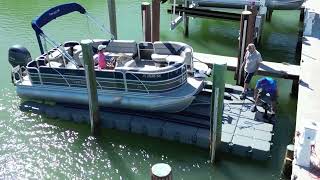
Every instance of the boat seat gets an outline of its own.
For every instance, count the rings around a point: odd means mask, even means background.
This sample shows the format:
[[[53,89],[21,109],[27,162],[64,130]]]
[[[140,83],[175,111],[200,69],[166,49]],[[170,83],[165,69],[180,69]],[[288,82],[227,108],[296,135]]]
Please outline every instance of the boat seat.
[[[184,57],[175,55],[170,55],[166,57],[166,61],[169,65],[177,63],[183,63],[185,61]]]
[[[153,43],[154,47],[154,53],[157,54],[161,54],[176,55],[180,55],[183,50],[184,50],[185,46],[185,44],[176,42],[171,42],[169,41],[165,42],[157,41]]]
[[[170,55],[155,54],[152,54],[151,57],[152,60],[156,62],[166,62],[166,58]]]
[[[111,40],[107,45],[105,51],[111,53],[111,54],[115,54],[115,56],[120,56],[116,54],[126,54],[126,55],[131,57],[134,58],[137,56],[138,52],[137,43],[133,40]]]
[[[152,60],[159,63],[163,62],[167,62],[169,65],[173,63],[186,63],[187,65],[191,65],[192,63],[192,48],[183,43],[175,42],[169,42],[171,41],[166,42],[156,41],[158,42],[154,42],[154,54],[151,55]]]
[[[135,60],[133,60],[133,59],[125,63],[123,67],[137,67]]]
[[[82,65],[83,67],[83,62],[82,64],[80,57],[80,53],[82,52],[82,48],[81,45],[76,45],[72,48],[74,49],[73,53],[73,57],[76,62],[78,65]]]

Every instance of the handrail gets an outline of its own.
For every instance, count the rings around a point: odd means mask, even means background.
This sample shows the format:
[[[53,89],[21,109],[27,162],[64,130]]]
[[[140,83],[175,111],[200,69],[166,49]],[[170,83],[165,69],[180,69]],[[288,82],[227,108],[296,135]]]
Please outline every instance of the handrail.
[[[138,81],[143,85],[149,95],[149,91],[148,88],[143,84],[145,83],[142,83],[140,79],[136,76],[130,72],[126,72],[127,75],[127,73],[132,75],[136,78],[137,78]]]
[[[27,71],[29,69],[33,69],[36,70],[39,77],[39,79],[42,86],[43,84],[42,78],[40,74],[41,74],[38,68],[32,67],[27,67]],[[26,72],[30,73],[29,72],[29,71]],[[32,83],[32,80],[31,81]]]
[[[186,82],[186,78],[182,78],[187,75],[187,71],[182,71],[179,75],[169,79],[153,81],[144,81],[135,75],[138,74],[153,74],[155,73],[134,72],[126,71],[128,72],[113,70],[104,70],[102,71],[113,73],[121,73],[123,78],[119,79],[109,78],[99,77],[98,76],[96,81],[99,86],[100,89],[103,90],[105,86],[102,86],[101,82],[112,83],[122,83],[124,86],[126,91],[133,90],[141,91],[141,90],[140,89],[128,88],[128,84],[133,85],[141,85],[145,88],[142,91],[146,91],[149,95],[151,91],[158,91],[156,90],[151,90],[147,88],[149,87],[154,87],[158,85],[156,84],[165,85],[163,86],[170,84],[177,84],[178,80],[182,82],[178,85],[172,88],[166,89],[162,89],[159,91],[164,91],[172,89],[181,85],[185,83]],[[32,67],[28,67],[28,69],[35,69],[38,73],[41,84],[43,84],[42,77],[42,75],[47,75],[52,76],[53,79],[57,79],[58,77],[62,77],[69,87],[76,85],[75,83],[70,84],[68,80],[70,77],[70,79],[75,78],[77,78],[73,80],[84,80],[82,79],[76,79],[79,78],[83,78],[83,76],[71,75],[64,75],[61,73],[55,68],[50,67],[52,68],[50,69],[55,69],[53,70],[59,74],[41,73],[40,73],[39,69]],[[181,69],[185,67],[184,63],[183,65],[177,68],[170,71],[167,71],[160,74],[169,74],[171,72]],[[126,78],[129,74],[133,76],[134,76],[135,80],[131,80]],[[124,88],[120,88],[118,89],[122,89]]]
[[[68,85],[70,88],[70,85],[68,81],[66,79],[59,71],[54,68],[50,68],[53,69],[59,74],[61,75],[59,76],[63,76],[62,77]]]
[[[98,81],[96,79],[96,82],[99,86],[102,91],[102,87]]]
[[[164,74],[172,72],[178,70],[178,69],[183,67],[185,64],[184,63],[180,63],[182,64],[178,67],[174,68],[170,70],[161,72],[162,71],[158,72],[160,71],[156,72],[153,72],[149,71],[151,72],[147,71],[149,72],[144,71],[146,72],[132,71],[132,72],[136,74]],[[130,71],[129,69],[127,72]]]
[[[158,82],[165,82],[161,84],[168,84],[172,82],[172,81],[173,79],[174,81],[180,78],[186,74],[187,74],[186,72],[182,74],[180,74],[180,75],[170,79],[161,81],[140,81],[146,83],[148,82],[148,85],[151,86],[155,86],[159,84]],[[129,82],[128,84],[134,84],[130,82]],[[136,81],[134,80],[127,80],[130,81]],[[170,81],[171,81],[171,82],[167,82]],[[156,82],[158,83],[155,83]]]

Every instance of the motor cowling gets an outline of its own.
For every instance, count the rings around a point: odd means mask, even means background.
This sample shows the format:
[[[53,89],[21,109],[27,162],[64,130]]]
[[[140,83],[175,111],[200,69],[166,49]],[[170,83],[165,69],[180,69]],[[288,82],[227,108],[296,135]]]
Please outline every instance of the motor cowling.
[[[19,65],[25,67],[28,65],[26,64],[32,60],[30,52],[24,47],[20,45],[15,45],[11,47],[10,46],[8,53],[8,60],[10,64],[14,67],[18,66]]]

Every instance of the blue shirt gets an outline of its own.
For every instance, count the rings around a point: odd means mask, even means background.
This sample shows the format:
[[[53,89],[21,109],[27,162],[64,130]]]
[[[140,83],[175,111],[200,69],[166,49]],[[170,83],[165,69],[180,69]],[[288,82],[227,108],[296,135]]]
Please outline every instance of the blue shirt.
[[[262,78],[258,80],[256,85],[256,89],[262,88],[262,89],[267,92],[265,93],[274,94],[276,92],[277,88],[277,84],[275,80],[269,77],[265,77],[263,78]]]

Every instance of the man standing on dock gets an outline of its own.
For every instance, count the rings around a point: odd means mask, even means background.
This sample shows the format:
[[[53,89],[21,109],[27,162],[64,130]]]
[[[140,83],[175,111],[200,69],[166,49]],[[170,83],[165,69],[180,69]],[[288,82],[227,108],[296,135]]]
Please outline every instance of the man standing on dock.
[[[244,60],[241,66],[241,71],[244,67],[245,74],[244,79],[245,77],[244,83],[244,87],[243,91],[240,96],[240,99],[245,99],[248,88],[249,85],[252,78],[255,73],[259,68],[261,61],[262,63],[262,58],[260,53],[256,50],[256,48],[254,44],[250,43],[251,44],[248,44],[246,53],[244,57]]]

